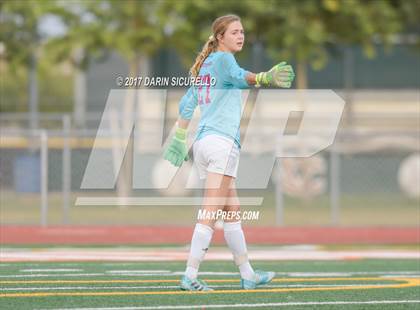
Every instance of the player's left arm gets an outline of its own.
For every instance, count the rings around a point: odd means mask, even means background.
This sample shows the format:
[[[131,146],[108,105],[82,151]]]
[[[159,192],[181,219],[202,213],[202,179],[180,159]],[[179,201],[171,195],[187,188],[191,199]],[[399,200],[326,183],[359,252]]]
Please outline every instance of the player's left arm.
[[[232,53],[225,53],[220,64],[224,74],[224,78],[223,79],[237,88],[244,89],[250,88],[251,85],[255,84],[255,81],[253,84],[249,82],[251,82],[253,73],[245,70],[238,65]],[[251,75],[250,80],[247,76]]]
[[[252,72],[248,72],[248,74],[246,74],[245,78],[249,86],[250,85],[255,85],[256,83],[256,74]]]
[[[248,88],[253,85],[257,87],[264,86],[270,86],[286,88],[290,88],[292,82],[295,76],[292,66],[287,64],[286,62],[282,62],[272,68],[267,72],[261,72],[257,74],[243,69],[238,65],[233,55],[234,54],[226,53],[223,57],[222,65],[225,70],[228,82],[232,83],[236,88]]]

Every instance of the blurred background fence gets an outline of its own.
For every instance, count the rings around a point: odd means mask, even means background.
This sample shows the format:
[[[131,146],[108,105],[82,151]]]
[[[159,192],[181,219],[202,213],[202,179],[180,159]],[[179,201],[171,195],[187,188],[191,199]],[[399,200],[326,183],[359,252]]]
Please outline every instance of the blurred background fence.
[[[417,224],[419,211],[419,135],[416,92],[405,92],[405,102],[400,95],[385,94],[394,98],[395,104],[389,103],[378,113],[374,108],[377,103],[367,101],[372,92],[351,94],[355,98],[352,124],[347,126],[344,118],[332,146],[309,158],[283,158],[276,165],[267,189],[263,190],[242,189],[238,191],[242,197],[259,196],[264,198],[262,206],[243,206],[244,210],[261,210],[261,219],[248,224],[265,226],[274,225],[297,226],[301,225],[372,226],[412,226]],[[0,150],[1,224],[56,225],[66,224],[81,225],[143,225],[160,224],[187,225],[194,221],[197,209],[193,206],[151,206],[75,205],[76,197],[118,197],[118,190],[81,190],[81,184],[100,122],[101,114],[86,114],[86,124],[94,125],[82,127],[74,125],[74,120],[70,114],[38,114],[40,129],[28,129],[30,115],[22,113],[2,113]],[[154,190],[130,190],[131,197],[152,196],[156,197],[200,195],[200,190],[183,190],[181,186],[166,191]],[[241,161],[263,159],[265,154],[256,144],[253,150],[251,145],[250,153],[242,152]],[[167,103],[174,106],[168,116],[170,124],[176,119],[177,101]],[[157,163],[151,160],[152,171],[159,168]],[[150,150],[158,158],[161,150]],[[381,91],[375,91],[376,96],[381,97]],[[288,123],[293,123],[293,116]],[[110,141],[106,147],[111,148]],[[150,119],[151,124],[156,120]]]
[[[0,8],[0,224],[51,225],[139,225],[164,224],[189,225],[195,221],[196,208],[191,206],[76,206],[76,197],[102,196],[118,196],[118,190],[80,190],[81,183],[110,90],[117,87],[115,77],[157,76],[187,76],[189,67],[211,32],[210,25],[216,17],[229,13],[240,14],[246,34],[246,43],[243,51],[237,54],[237,60],[242,67],[255,72],[266,70],[279,61],[286,60],[296,68],[296,88],[333,89],[346,101],[346,108],[333,146],[308,159],[285,158],[279,161],[266,190],[240,190],[240,196],[264,196],[263,206],[243,207],[262,211],[260,221],[251,221],[248,225],[393,226],[419,226],[420,124],[420,2],[415,0],[393,1],[388,0],[368,1],[359,0],[245,1],[193,0],[171,1],[9,1],[1,0]],[[177,118],[177,104],[185,89],[170,88],[165,115],[166,132],[171,128]],[[131,196],[164,195],[161,191],[130,190]],[[186,195],[180,188],[171,188],[170,195]],[[254,153],[242,153],[241,159],[254,158]],[[200,195],[200,191],[189,191],[189,195]],[[298,119],[290,118],[290,124],[298,123]],[[256,157],[265,158],[263,152]]]

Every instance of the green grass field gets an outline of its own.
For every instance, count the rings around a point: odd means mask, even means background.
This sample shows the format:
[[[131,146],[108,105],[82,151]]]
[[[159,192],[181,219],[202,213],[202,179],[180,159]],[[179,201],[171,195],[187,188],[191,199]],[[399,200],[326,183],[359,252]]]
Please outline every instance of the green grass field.
[[[202,276],[216,291],[209,293],[195,293],[179,291],[178,286],[180,276],[184,268],[184,262],[90,262],[0,263],[1,296],[0,301],[0,309],[111,309],[187,309],[193,307],[197,309],[255,309],[385,309],[420,309],[420,271],[419,260],[402,260],[298,261],[254,261],[254,267],[278,272],[277,276],[271,284],[254,291],[239,291],[239,281],[236,268],[232,262],[220,261],[205,261],[201,267]]]

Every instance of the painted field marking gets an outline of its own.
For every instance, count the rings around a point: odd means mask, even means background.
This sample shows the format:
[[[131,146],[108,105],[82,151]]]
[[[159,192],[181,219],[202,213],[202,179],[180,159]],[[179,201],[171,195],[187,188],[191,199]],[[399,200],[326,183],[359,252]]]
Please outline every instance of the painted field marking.
[[[16,287],[0,288],[0,291],[33,291],[66,290],[100,290],[102,289],[107,290],[112,289],[116,290],[135,289],[179,289],[179,285],[173,285],[169,286],[93,286],[95,287],[90,286],[76,287],[78,286],[56,287]],[[345,286],[348,287],[363,286],[363,284],[347,284],[343,285],[335,284],[328,285],[316,284],[304,285],[306,284],[298,284],[296,285],[264,285],[264,287],[277,288],[300,287],[341,287]],[[212,285],[211,288],[238,288],[239,283],[236,285]],[[372,284],[373,286],[382,284]]]
[[[169,274],[173,273],[169,270],[108,270],[110,271],[106,271],[106,273],[113,274],[119,274],[134,273],[132,274],[140,273],[140,274],[144,273],[148,274],[149,273],[154,273],[165,274]]]
[[[106,274],[100,273],[84,273],[80,274],[76,273],[71,273],[73,274],[31,274],[15,275],[17,274],[11,275],[0,275],[0,278],[27,278],[46,277],[59,277],[63,276],[64,277],[69,277],[92,276],[103,276]]]
[[[0,278],[38,278],[52,277],[50,278],[59,277],[85,277],[98,276],[102,277],[109,276],[116,277],[114,276],[137,277],[162,276],[170,277],[171,276],[181,276],[185,273],[184,271],[180,272],[160,273],[162,272],[147,273],[140,271],[132,273],[117,272],[109,273],[111,272],[101,273],[81,273],[61,274],[57,273],[37,274],[22,274],[0,275]],[[393,273],[391,274],[378,274],[379,276],[384,277],[389,277],[393,278],[398,277],[420,277],[420,273],[406,274],[408,273]],[[200,276],[206,276],[210,275],[219,276],[237,276],[240,274],[236,272],[200,272]],[[304,274],[296,275],[298,274],[277,273],[278,276],[299,277],[304,277]],[[337,274],[336,277],[341,276],[350,277],[352,274]],[[334,275],[330,274],[324,275],[319,274],[316,276],[331,277]],[[305,275],[310,277],[313,275]]]
[[[23,269],[19,271],[22,272],[81,272],[84,270],[82,269]]]
[[[39,284],[68,283],[80,283],[78,284],[87,283],[91,284],[98,283],[179,283],[179,279],[150,279],[126,280],[120,279],[122,280],[12,280],[0,281],[0,284]],[[338,277],[336,278],[277,278],[272,280],[271,282],[307,282],[330,281],[380,281],[378,280],[386,281],[390,281],[396,278],[365,277],[360,277],[348,278]],[[213,283],[221,283],[228,282],[232,283],[239,282],[239,279],[205,279],[206,282]]]
[[[30,277],[34,278],[39,277],[54,277],[61,276],[66,277],[81,276],[120,276],[122,275],[130,277],[167,276],[181,276],[186,272],[184,271],[155,270],[110,270],[103,273],[88,273],[66,274],[51,273],[45,274],[24,274],[0,275],[0,278],[23,278]],[[420,271],[389,271],[367,272],[315,272],[317,273],[309,272],[279,272],[276,272],[277,276],[294,277],[348,277],[360,275],[377,275],[385,277],[420,277]],[[217,276],[238,276],[240,272],[208,272],[204,271],[199,273],[202,276],[212,275]],[[48,271],[45,269],[24,269],[25,271],[30,270],[34,271],[37,270]]]
[[[47,310],[154,310],[177,309],[200,309],[223,308],[223,309],[230,308],[246,308],[269,307],[276,307],[299,306],[311,306],[315,305],[319,306],[326,305],[359,305],[364,304],[368,305],[373,304],[373,305],[380,304],[407,304],[420,303],[420,300],[375,300],[371,301],[342,301],[320,302],[289,302],[271,303],[237,304],[221,304],[199,305],[175,305],[153,306],[124,307],[90,308],[71,308],[49,309]]]
[[[38,297],[61,296],[123,296],[146,295],[178,295],[201,294],[238,294],[261,293],[293,292],[322,291],[354,290],[367,289],[390,288],[399,288],[412,287],[420,285],[420,279],[414,279],[410,278],[406,279],[402,278],[396,278],[392,281],[402,281],[406,283],[393,284],[367,285],[356,287],[338,286],[340,287],[319,287],[297,288],[285,288],[263,289],[244,290],[240,289],[232,290],[198,291],[197,292],[183,291],[157,291],[135,292],[51,292],[29,293],[14,293],[0,294],[0,297]],[[327,281],[332,281],[330,277]],[[350,279],[345,278],[345,282]],[[378,277],[373,279],[378,280]],[[229,280],[224,282],[230,282]]]
[[[68,249],[64,248],[44,249],[34,252],[30,249],[21,249],[18,251],[12,248],[5,248],[0,255],[0,262],[37,262],[41,261],[50,262],[66,262],[71,261],[75,262],[82,261],[102,262],[106,260],[127,262],[128,261],[133,261],[137,262],[142,261],[185,261],[187,258],[187,254],[183,248],[164,251],[150,249],[146,251],[133,249],[130,250],[124,249],[116,251],[108,248],[102,249]],[[369,258],[386,259],[420,259],[420,252],[411,250],[397,251],[376,250],[366,251],[336,251],[314,250],[303,251],[299,250],[283,250],[279,249],[271,250],[264,249],[262,250],[249,251],[248,254],[251,260],[268,260],[272,261],[285,260],[340,260]],[[231,261],[232,257],[231,253],[225,250],[211,252],[206,255],[206,261],[218,260]]]

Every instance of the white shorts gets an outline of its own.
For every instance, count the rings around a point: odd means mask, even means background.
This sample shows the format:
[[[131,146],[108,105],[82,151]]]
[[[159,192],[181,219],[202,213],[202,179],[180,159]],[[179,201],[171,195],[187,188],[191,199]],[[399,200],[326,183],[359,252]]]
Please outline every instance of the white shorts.
[[[240,153],[238,146],[236,145],[234,141],[222,136],[212,134],[194,142],[193,146],[194,162],[197,168],[200,179],[205,179],[207,176],[207,172],[218,173],[236,178],[239,163]]]

